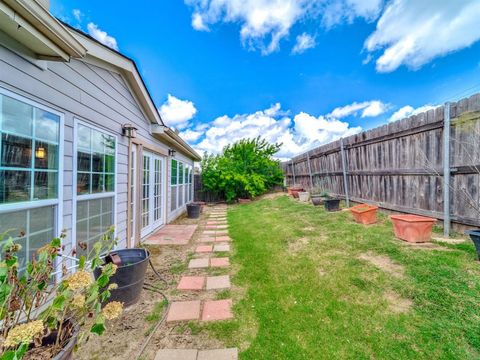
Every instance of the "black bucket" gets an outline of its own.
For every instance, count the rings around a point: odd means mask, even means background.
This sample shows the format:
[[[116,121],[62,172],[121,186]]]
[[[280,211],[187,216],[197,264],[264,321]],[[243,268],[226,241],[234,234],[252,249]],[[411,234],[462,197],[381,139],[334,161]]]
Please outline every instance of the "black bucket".
[[[145,249],[135,248],[137,249],[124,249],[113,251],[108,255],[112,256],[116,255],[120,258],[121,264],[117,269],[116,273],[110,278],[109,284],[114,283],[118,285],[118,288],[111,290],[111,296],[108,301],[118,301],[124,303],[124,306],[129,306],[136,303],[139,299],[142,289],[150,256],[150,253]],[[102,269],[98,268],[94,272],[95,278],[99,277]]]
[[[475,246],[479,260],[480,260],[480,229],[478,230],[474,230],[466,231],[465,234],[469,235]]]
[[[191,203],[186,205],[187,209],[187,214],[188,218],[193,219],[195,219],[199,218],[200,214],[200,210],[201,208],[200,204],[196,203]]]
[[[338,199],[327,199],[324,201],[325,209],[330,212],[339,211],[340,209],[340,200]]]

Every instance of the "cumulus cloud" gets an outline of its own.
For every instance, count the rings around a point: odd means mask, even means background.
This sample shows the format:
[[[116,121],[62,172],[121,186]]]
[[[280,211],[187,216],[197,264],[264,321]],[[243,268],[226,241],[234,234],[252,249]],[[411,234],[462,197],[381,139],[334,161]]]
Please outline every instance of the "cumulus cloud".
[[[192,16],[192,26],[195,30],[200,31],[209,31],[209,27],[204,23],[202,15],[198,13],[194,13]]]
[[[240,36],[243,44],[250,49],[258,49],[265,55],[278,50],[280,46],[280,41],[288,36],[292,27],[298,22],[307,18],[320,18],[328,16],[332,19],[324,21],[329,26],[358,17],[363,17],[369,19],[377,12],[382,0],[185,0],[185,3],[194,9],[194,15],[192,20],[201,19],[201,30],[211,24],[222,22],[240,24]],[[197,28],[200,22],[192,21],[192,27]]]
[[[375,117],[380,115],[387,111],[390,106],[378,100],[371,100],[373,101],[357,102],[341,107],[335,108],[329,115],[330,117],[339,118],[343,118],[348,116],[355,115],[360,112],[362,118],[367,117]]]
[[[159,111],[163,120],[167,126],[173,127],[179,129],[183,129],[187,127],[190,120],[197,114],[197,110],[193,102],[186,100],[182,100],[170,94],[169,94],[165,103],[160,107]],[[194,136],[191,133],[187,136]]]
[[[414,115],[431,110],[431,109],[435,109],[437,106],[430,105],[426,105],[416,108],[411,107],[413,106],[408,105],[401,108],[392,114],[388,121],[391,122],[397,121],[411,116]]]
[[[365,43],[365,48],[371,52],[378,50],[383,52],[376,61],[376,69],[380,72],[390,72],[405,64],[408,68],[417,69],[437,57],[442,56],[469,46],[480,39],[480,26],[478,26],[478,20],[480,16],[480,2],[475,0],[440,1],[421,0],[392,0],[386,7],[377,23],[376,29],[368,38]]]
[[[310,35],[306,33],[304,33],[296,37],[296,43],[292,50],[293,55],[294,54],[300,54],[311,48],[315,48],[316,44],[315,38]]]
[[[103,44],[113,49],[118,51],[118,47],[116,39],[108,34],[108,33],[100,29],[95,23],[91,22],[87,24],[87,27],[89,35]]]
[[[208,30],[210,25],[222,22],[240,24],[240,39],[246,48],[260,51],[265,55],[279,50],[281,41],[288,38],[293,27],[306,20],[316,22],[326,30],[341,24],[352,24],[357,18],[368,22],[376,22],[376,28],[365,41],[364,47],[368,55],[364,63],[375,60],[377,72],[391,72],[404,65],[412,69],[417,69],[436,58],[468,47],[480,39],[480,27],[477,22],[480,15],[480,1],[476,0],[436,1],[428,0],[252,0],[184,0],[186,4],[193,8],[192,25],[194,29],[202,31]],[[295,39],[299,45],[299,35]]]
[[[348,122],[341,119],[350,116],[362,117],[366,109],[370,109],[367,116],[373,116],[374,109],[382,104],[379,100],[357,103],[337,109],[326,115],[314,116],[305,112],[300,112],[292,117],[289,112],[282,109],[279,102],[266,109],[246,114],[238,114],[233,116],[223,115],[208,123],[199,124],[195,128],[186,130],[180,134],[199,152],[218,153],[227,145],[244,138],[252,138],[260,136],[272,143],[282,143],[282,147],[276,156],[281,159],[287,159],[313,148],[340,138],[356,134],[363,129],[359,126],[352,127]]]

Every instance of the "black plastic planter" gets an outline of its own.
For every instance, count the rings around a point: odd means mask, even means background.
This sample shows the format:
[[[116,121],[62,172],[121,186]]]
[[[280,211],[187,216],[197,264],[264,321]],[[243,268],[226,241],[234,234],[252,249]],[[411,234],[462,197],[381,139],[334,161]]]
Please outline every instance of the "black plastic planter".
[[[201,207],[200,204],[196,203],[191,203],[186,205],[187,210],[187,214],[188,218],[193,219],[199,218],[200,214]]]
[[[325,209],[330,212],[339,211],[340,209],[340,200],[338,199],[327,199],[324,201]]]
[[[469,235],[475,246],[477,253],[478,258],[480,261],[480,229],[478,230],[476,230],[466,231],[465,234]]]
[[[141,293],[150,256],[150,253],[145,249],[138,249],[123,249],[111,252],[109,255],[118,259],[118,258],[113,255],[118,255],[121,261],[115,274],[110,279],[109,284],[115,283],[119,287],[111,291],[111,296],[108,301],[118,301],[124,303],[124,306],[129,306],[136,303],[139,299]],[[97,268],[94,273],[96,279],[101,273],[101,269]]]

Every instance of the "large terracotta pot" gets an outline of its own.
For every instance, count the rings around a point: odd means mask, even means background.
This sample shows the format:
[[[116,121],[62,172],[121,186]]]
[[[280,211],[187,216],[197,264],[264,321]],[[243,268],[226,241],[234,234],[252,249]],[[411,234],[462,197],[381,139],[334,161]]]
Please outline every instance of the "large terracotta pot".
[[[377,220],[377,216],[376,218],[378,208],[379,207],[366,204],[360,204],[350,208],[350,210],[353,215],[356,222],[359,223],[366,225],[372,224],[376,222]]]
[[[398,238],[412,243],[427,242],[430,240],[432,232],[432,228],[437,219],[415,215],[391,215],[390,217],[392,221],[394,229],[395,235]]]
[[[297,187],[295,188],[290,188],[289,190],[291,195],[295,198],[299,198],[299,192],[303,192],[305,190],[302,188]]]

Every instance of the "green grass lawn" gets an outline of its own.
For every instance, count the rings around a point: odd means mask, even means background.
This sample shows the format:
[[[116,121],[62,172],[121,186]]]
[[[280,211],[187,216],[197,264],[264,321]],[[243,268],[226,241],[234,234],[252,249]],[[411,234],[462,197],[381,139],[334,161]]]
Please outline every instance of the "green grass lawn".
[[[269,360],[289,359],[480,359],[480,264],[476,260],[474,248],[470,242],[457,245],[439,244],[437,249],[418,249],[395,239],[390,221],[381,214],[378,224],[367,227],[353,222],[349,212],[327,213],[320,207],[299,203],[284,196],[271,200],[263,200],[231,208],[227,214],[235,249],[232,263],[237,272],[233,279],[232,293],[235,303],[235,321],[207,325],[209,331],[228,345],[241,348],[241,359]],[[381,265],[371,263],[372,258]]]

